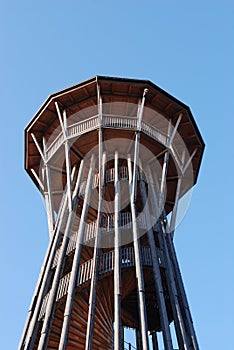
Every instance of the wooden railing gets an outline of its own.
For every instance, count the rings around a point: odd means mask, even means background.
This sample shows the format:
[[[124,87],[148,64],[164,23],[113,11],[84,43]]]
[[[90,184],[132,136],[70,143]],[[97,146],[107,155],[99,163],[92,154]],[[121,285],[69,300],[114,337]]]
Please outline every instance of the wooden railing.
[[[78,231],[80,222],[79,218],[76,218],[72,228],[71,234],[69,242],[67,249],[66,254],[67,256],[75,250]],[[102,222],[101,233],[103,235],[107,234],[114,233],[114,213],[103,218]],[[98,222],[94,221],[93,222],[86,224],[84,236],[84,244],[86,244],[92,240],[96,238],[97,223]],[[130,212],[123,212],[120,216],[120,227],[127,230],[132,228],[132,218]],[[147,229],[147,225],[145,213],[138,216],[137,221],[139,229]],[[56,252],[52,268],[54,268],[57,264],[58,259],[60,251],[60,247]]]
[[[113,168],[109,168],[111,169],[106,169],[105,174],[105,184],[109,183],[114,182],[115,178],[115,169]],[[124,166],[119,168],[119,180],[128,180],[128,168]],[[99,174],[95,174],[93,178],[92,187],[93,189],[99,186]],[[86,180],[81,183],[79,194],[80,196],[84,196],[87,180]],[[146,178],[143,171],[141,175],[138,171],[137,176],[137,178],[138,180],[143,179],[145,180]]]
[[[102,127],[107,128],[112,128],[132,130],[138,130],[138,122],[137,118],[125,116],[112,115],[104,114],[102,117]],[[97,115],[96,115],[84,120],[76,123],[67,127],[67,135],[68,139],[71,139],[85,133],[98,128],[99,124],[99,119]],[[142,121],[141,126],[141,130],[146,134],[165,146],[167,146],[168,140],[168,135],[155,127],[144,121]],[[46,153],[48,161],[55,153],[64,142],[64,137],[61,131],[58,136],[51,143],[48,147]],[[176,152],[176,148],[174,144],[174,153]],[[178,159],[178,151],[176,155]]]
[[[121,129],[136,130],[138,121],[137,118],[136,118],[125,116],[110,115],[104,114],[102,120],[102,125],[103,127],[107,127]]]
[[[114,251],[109,251],[99,256],[99,274],[100,276],[113,271],[114,269],[114,256],[115,252]],[[93,259],[91,259],[80,265],[77,281],[77,287],[82,285],[89,281],[92,275]],[[135,266],[134,249],[132,246],[121,249],[122,258],[121,256],[121,268],[131,267]],[[67,294],[70,276],[70,273],[69,273],[60,279],[56,300],[57,301]],[[142,245],[141,250],[141,254],[142,262],[143,266],[152,266],[152,260],[150,248]],[[48,292],[44,297],[39,318],[40,320],[44,315],[50,292]],[[165,267],[163,258],[163,254],[161,250],[157,248],[158,262],[161,267]]]
[[[63,143],[64,141],[64,136],[62,132],[61,131],[52,143],[51,141],[51,144],[47,147],[46,151],[46,155],[48,160],[53,156]]]
[[[152,126],[144,121],[142,121],[141,128],[141,130],[149,136],[156,140],[157,141],[164,145],[167,145],[168,137],[167,135],[160,130]]]
[[[68,138],[70,138],[78,136],[84,133],[88,132],[97,128],[99,124],[98,123],[98,116],[96,115],[83,121],[81,121],[72,125],[67,128],[67,134]]]

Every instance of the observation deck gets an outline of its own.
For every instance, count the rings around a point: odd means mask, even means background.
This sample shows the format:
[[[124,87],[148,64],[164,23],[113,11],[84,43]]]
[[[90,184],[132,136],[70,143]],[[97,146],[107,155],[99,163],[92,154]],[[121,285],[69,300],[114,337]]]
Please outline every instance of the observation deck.
[[[47,99],[25,129],[25,168],[38,188],[39,186],[38,177],[41,181],[41,185],[44,185],[40,171],[42,158],[31,135],[34,134],[43,152],[46,160],[50,166],[52,191],[54,195],[54,209],[58,212],[59,205],[66,182],[66,170],[64,160],[65,156],[63,147],[64,141],[64,135],[59,121],[57,104],[62,113],[66,113],[67,126],[66,137],[70,144],[71,158],[71,167],[82,159],[98,142],[98,130],[101,124],[105,141],[111,138],[125,138],[133,141],[135,133],[138,129],[137,114],[139,101],[145,88],[148,89],[142,118],[141,129],[142,134],[141,143],[152,152],[152,156],[156,157],[162,166],[163,156],[169,146],[171,154],[169,164],[167,180],[167,195],[165,209],[168,214],[173,208],[177,181],[191,155],[192,175],[190,168],[189,180],[182,183],[181,196],[186,192],[196,183],[204,147],[204,143],[193,117],[190,108],[148,80],[142,80],[96,76],[90,79],[51,95]],[[99,85],[102,98],[102,118],[100,122],[98,107],[97,84]],[[176,132],[170,145],[170,133],[168,129],[169,122],[173,130],[179,117],[180,119]],[[127,145],[123,145],[121,153],[126,154]],[[187,152],[183,154],[185,147]],[[187,174],[183,174],[185,179]],[[45,141],[43,146],[43,137]]]

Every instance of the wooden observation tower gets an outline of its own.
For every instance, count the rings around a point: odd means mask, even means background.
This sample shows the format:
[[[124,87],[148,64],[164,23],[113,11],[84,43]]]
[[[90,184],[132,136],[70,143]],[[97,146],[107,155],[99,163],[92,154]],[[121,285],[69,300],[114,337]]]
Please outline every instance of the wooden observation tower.
[[[79,350],[122,350],[128,348],[124,342],[124,327],[135,329],[137,349],[198,350],[198,345],[173,243],[179,199],[192,188],[196,182],[204,147],[203,141],[189,108],[185,105],[149,81],[97,76],[52,95],[48,98],[25,129],[25,168],[45,199],[48,221],[50,240],[28,315],[18,350],[40,349]]]

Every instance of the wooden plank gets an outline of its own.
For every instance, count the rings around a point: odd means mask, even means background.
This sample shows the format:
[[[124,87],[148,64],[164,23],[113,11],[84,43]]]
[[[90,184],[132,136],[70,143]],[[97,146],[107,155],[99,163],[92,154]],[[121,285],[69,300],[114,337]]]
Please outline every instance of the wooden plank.
[[[69,214],[67,221],[63,239],[56,269],[52,284],[52,285],[48,302],[45,315],[38,347],[38,350],[42,350],[46,348],[48,343],[49,336],[53,313],[54,313],[56,299],[60,278],[62,272],[64,260],[66,254],[67,246],[68,246],[70,233],[75,214],[77,203],[78,205],[78,193],[81,182],[81,176],[78,176],[76,186],[74,191],[73,210]],[[81,167],[78,172],[81,173],[83,169]]]
[[[142,349],[147,350],[149,349],[148,338],[148,329],[146,311],[145,295],[144,280],[141,255],[139,235],[136,216],[136,212],[135,201],[134,202],[136,183],[132,183],[131,159],[129,157],[128,162],[129,168],[129,182],[131,202],[132,223],[133,235],[134,254],[135,258],[135,267],[136,273],[137,289],[139,304],[139,314],[141,331],[141,335]],[[135,154],[139,151],[135,150]],[[134,163],[134,167],[136,167],[136,163]],[[136,142],[137,143],[139,142],[139,138]],[[136,173],[136,168],[134,172]],[[136,174],[135,178],[136,181]]]
[[[55,231],[53,236],[48,247],[44,261],[41,270],[37,284],[32,301],[29,311],[23,334],[20,342],[18,350],[22,350],[28,347],[33,345],[35,341],[37,329],[37,322],[42,304],[49,277],[53,264],[56,253],[61,240],[62,232],[61,228],[64,222],[60,219],[66,217],[67,202],[65,201],[60,214],[62,214],[58,216],[57,222],[55,227]],[[79,174],[82,174],[83,164],[82,162],[79,170]],[[78,184],[80,181],[78,176],[78,178]],[[22,346],[25,342],[24,347]]]
[[[160,321],[162,329],[164,342],[164,346],[166,350],[173,350],[172,340],[169,325],[166,306],[165,302],[163,286],[161,276],[159,262],[159,257],[157,253],[157,249],[155,243],[152,226],[153,224],[150,218],[149,203],[147,196],[145,182],[141,180],[140,183],[140,188],[141,192],[142,200],[145,204],[146,215],[147,219],[147,227],[149,228],[147,234],[151,252],[153,268],[153,272],[155,288],[157,295],[158,302],[159,306],[159,313]],[[152,187],[152,178],[151,174],[148,174],[149,178],[149,186]],[[159,214],[156,205],[154,208],[155,212],[157,218]],[[149,188],[149,191],[152,192],[152,188]]]
[[[115,323],[114,332],[114,350],[119,350],[121,347],[121,247],[121,238],[120,225],[121,227],[120,220],[120,190],[119,175],[118,154],[118,150],[115,153],[115,169],[114,167],[115,175],[115,198],[114,202],[115,208],[115,220],[114,218],[115,235],[114,242],[115,240],[114,261],[114,325]]]
[[[91,184],[93,178],[94,164],[94,157],[92,156],[87,182],[85,193],[85,195],[80,222],[76,243],[75,255],[74,255],[70,279],[69,283],[68,292],[65,309],[64,314],[64,319],[62,328],[61,333],[61,339],[59,345],[59,350],[65,350],[67,345],[69,328],[71,318],[73,301],[75,290],[77,283],[77,277],[78,273],[82,247],[85,228],[90,197],[92,187]]]
[[[94,248],[92,276],[91,281],[89,303],[89,307],[87,327],[86,341],[85,350],[92,350],[92,346],[94,331],[94,318],[95,314],[96,292],[98,276],[98,266],[99,256],[101,227],[102,213],[103,200],[104,188],[104,177],[105,171],[106,155],[103,151],[102,146],[102,131],[100,127],[99,132],[99,182],[99,196],[98,209],[97,224],[97,228]]]

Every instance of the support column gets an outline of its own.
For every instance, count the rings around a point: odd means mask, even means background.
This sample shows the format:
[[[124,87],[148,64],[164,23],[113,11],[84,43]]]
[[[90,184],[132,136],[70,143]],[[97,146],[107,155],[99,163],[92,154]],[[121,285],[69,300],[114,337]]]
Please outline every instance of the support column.
[[[141,125],[146,94],[149,90],[145,88],[143,95],[141,103],[138,110],[137,133],[136,131],[135,142],[134,156],[133,169],[132,173],[131,158],[132,157],[128,156],[128,164],[129,182],[130,202],[132,218],[133,240],[135,263],[136,275],[137,289],[139,304],[139,320],[141,333],[142,349],[147,350],[149,349],[148,334],[148,329],[145,296],[144,279],[142,261],[138,228],[137,219],[136,198],[137,184],[139,153],[140,134],[141,130]]]
[[[166,265],[166,270],[168,285],[170,296],[173,313],[174,320],[178,343],[181,350],[189,350],[184,321],[183,316],[181,312],[180,304],[178,298],[178,292],[175,283],[173,269],[170,258],[167,244],[165,236],[166,235],[165,231],[163,227],[165,223],[160,219],[159,226],[159,238],[160,244],[164,252],[165,259]]]
[[[118,150],[115,153],[115,216],[114,221],[115,219],[114,228],[115,226],[114,251],[115,252],[114,259],[114,317],[114,321],[115,325],[114,330],[114,350],[121,350],[121,240],[120,217],[120,187],[119,180],[118,157]]]
[[[170,225],[170,230],[169,228],[170,234],[173,240],[176,223],[176,220],[178,208],[178,203],[180,196],[181,185],[182,181],[182,179],[181,175],[178,179],[176,191],[175,197],[175,201],[173,209],[171,216]]]
[[[59,350],[66,350],[68,340],[68,336],[71,317],[72,312],[73,300],[75,292],[78,273],[79,271],[79,265],[83,242],[89,204],[92,187],[93,174],[94,162],[93,155],[92,157],[88,177],[86,186],[82,211],[78,232],[76,243],[76,247],[74,256],[73,261],[71,273],[69,283],[67,296],[63,323],[60,340],[59,346]]]
[[[45,350],[47,347],[52,319],[54,311],[56,299],[57,292],[62,271],[67,248],[69,242],[71,230],[76,210],[78,202],[78,196],[79,190],[81,183],[81,176],[78,177],[74,191],[73,206],[73,210],[69,212],[66,226],[63,239],[55,273],[52,284],[46,310],[43,324],[40,338],[38,348],[38,350]]]
[[[178,299],[178,295],[174,279],[173,269],[169,255],[168,249],[165,237],[164,223],[162,218],[158,220],[159,226],[159,231],[158,235],[161,249],[163,249],[164,253],[166,268],[166,272],[171,302],[175,324],[176,333],[179,346],[181,350],[188,350],[188,344],[184,324],[183,318],[180,307]],[[160,189],[160,191],[165,190],[166,184],[166,180],[168,165],[168,159],[165,153],[163,168],[162,173],[162,179]],[[151,200],[153,200],[152,206],[153,208],[157,207],[157,196],[154,190],[152,192]],[[159,193],[160,199],[163,197],[163,193],[161,192]]]
[[[175,277],[176,285],[177,283],[177,288],[180,294],[182,302],[182,304],[185,316],[185,320],[189,336],[190,336],[192,348],[194,350],[199,350],[199,347],[195,331],[193,324],[192,318],[188,302],[186,295],[182,278],[179,267],[178,261],[176,255],[175,248],[172,239],[169,235],[167,235],[167,239],[170,255],[173,265]]]
[[[46,292],[48,281],[56,252],[61,241],[62,233],[61,229],[64,219],[68,213],[68,207],[67,200],[65,200],[62,208],[61,213],[57,220],[57,224],[52,238],[48,249],[46,255],[46,259],[44,260],[35,293],[34,294],[33,301],[29,310],[29,313],[27,321],[28,326],[25,326],[25,333],[19,346],[19,350],[25,350],[32,349],[34,345],[34,341],[36,336],[38,318],[40,311],[43,298]],[[80,187],[83,170],[83,160],[80,165],[79,171],[77,179],[77,186]],[[74,191],[73,198],[75,197],[76,191]],[[25,338],[25,345],[23,343]]]
[[[142,349],[145,350],[149,350],[148,337],[148,328],[147,319],[145,298],[144,277],[143,273],[142,258],[141,254],[138,227],[137,221],[136,202],[136,191],[135,189],[137,184],[135,180],[135,187],[132,178],[131,160],[129,156],[128,161],[129,184],[129,188],[131,200],[131,212],[132,218],[133,240],[134,252],[135,262],[136,278],[138,298],[139,304],[139,321],[140,325],[139,325],[141,333]],[[134,162],[134,168],[136,165]],[[136,174],[136,168],[135,171]]]
[[[71,212],[72,208],[72,202],[71,183],[71,173],[70,154],[70,148],[67,136],[67,125],[66,112],[64,109],[63,116],[63,120],[62,118],[60,110],[57,102],[55,102],[55,105],[59,119],[59,120],[64,138],[65,155],[66,167],[67,182],[67,186],[68,192],[67,190],[68,200],[69,209]]]
[[[30,306],[28,312],[27,318],[19,345],[18,350],[28,349],[28,347],[33,341],[33,336],[35,332],[36,323],[37,321],[41,305],[44,293],[44,286],[47,281],[49,272],[51,268],[51,264],[54,258],[58,244],[61,238],[61,234],[57,231],[52,238],[47,249],[44,261],[43,262],[38,280]]]
[[[166,191],[166,179],[168,167],[169,157],[169,150],[167,150],[164,156],[164,160],[163,164],[161,181],[159,193],[159,201],[158,206],[159,210],[159,214],[160,216],[164,208]]]
[[[42,151],[36,138],[34,134],[32,132],[31,134],[32,138],[42,158],[43,162],[43,164],[46,176],[45,185],[46,183],[47,194],[44,194],[45,198],[46,208],[48,221],[48,225],[50,237],[51,238],[53,234],[53,232],[55,221],[53,203],[52,191],[51,186],[50,170],[48,164],[46,154],[46,145],[45,138],[43,138],[43,151]]]
[[[149,209],[149,203],[148,205],[149,200],[147,196],[145,183],[141,175],[140,185],[140,189],[143,203],[145,203],[146,220],[147,224],[148,232],[147,231],[148,241],[151,252],[153,267],[153,274],[156,293],[159,306],[159,311],[160,321],[162,329],[164,342],[165,350],[173,350],[173,346],[167,313],[162,282],[161,277],[159,262],[159,258],[157,254],[157,249],[155,244],[154,235],[152,227],[153,225]],[[153,192],[152,191],[151,184],[152,179],[149,173],[149,193]],[[155,214],[158,215],[158,212]]]
[[[125,326],[121,325],[120,330],[120,337],[121,339],[120,344],[120,348],[118,349],[123,350],[124,350],[124,327]]]
[[[181,299],[181,306],[183,310],[185,317],[185,322],[188,335],[190,337],[192,349],[195,350],[199,350],[199,346],[193,324],[191,313],[189,307],[188,301],[186,295],[182,278],[173,242],[177,212],[178,210],[178,204],[180,196],[181,187],[183,176],[185,173],[193,158],[197,151],[196,148],[187,162],[183,167],[182,176],[178,179],[176,193],[175,198],[175,202],[170,222],[170,228],[168,228],[166,238],[169,250],[170,257],[173,265],[175,279],[177,288],[179,292]]]
[[[92,350],[94,330],[95,307],[96,301],[96,289],[98,278],[98,265],[99,259],[100,241],[102,213],[103,201],[104,195],[105,173],[105,169],[106,155],[103,151],[103,141],[102,118],[102,102],[99,85],[97,85],[98,110],[99,118],[99,129],[98,133],[99,143],[99,199],[98,208],[97,225],[95,241],[94,249],[92,274],[90,288],[89,306],[87,328],[85,350]]]
[[[151,334],[152,340],[153,350],[159,350],[158,344],[157,335],[156,331],[153,331]]]
[[[142,350],[142,342],[140,329],[136,329],[135,331],[136,335],[136,346],[137,350]]]
[[[55,222],[54,210],[53,199],[51,183],[50,168],[47,162],[44,163],[44,164],[46,176],[46,180],[47,194],[45,194],[45,200],[47,209],[48,225],[50,237],[51,240],[53,234]],[[46,141],[44,137],[43,138],[43,144],[44,154],[46,158]]]
[[[90,286],[89,306],[87,326],[86,341],[85,350],[92,350],[93,339],[94,327],[95,307],[96,301],[96,290],[98,278],[98,269],[99,255],[100,247],[101,231],[102,209],[103,200],[104,192],[104,179],[105,169],[106,155],[105,152],[101,158],[102,160],[102,165],[99,174],[100,188],[98,209],[97,224],[95,242],[94,248],[93,263],[92,274]]]

